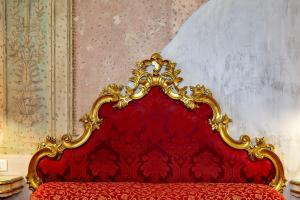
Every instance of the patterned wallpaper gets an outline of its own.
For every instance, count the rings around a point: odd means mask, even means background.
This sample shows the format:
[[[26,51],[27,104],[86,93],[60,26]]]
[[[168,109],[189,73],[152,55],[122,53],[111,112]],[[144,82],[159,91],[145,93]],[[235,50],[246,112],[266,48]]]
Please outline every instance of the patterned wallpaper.
[[[144,58],[148,58],[153,52],[160,52],[165,45],[170,41],[184,21],[200,6],[208,0],[164,0],[160,1],[136,0],[116,0],[112,1],[106,0],[75,0],[74,23],[75,21],[75,58],[76,62],[75,67],[75,129],[77,134],[81,134],[82,125],[77,121],[87,112],[100,91],[106,84],[112,83],[125,84],[127,81],[135,62]]]
[[[0,153],[9,154],[15,153],[20,154],[24,154],[34,152],[38,142],[42,142],[47,134],[55,137],[72,131],[72,104],[71,100],[72,86],[72,81],[70,49],[70,22],[71,0],[65,0],[61,1],[49,0],[1,0],[1,15],[0,19],[1,31],[1,43],[0,94]]]

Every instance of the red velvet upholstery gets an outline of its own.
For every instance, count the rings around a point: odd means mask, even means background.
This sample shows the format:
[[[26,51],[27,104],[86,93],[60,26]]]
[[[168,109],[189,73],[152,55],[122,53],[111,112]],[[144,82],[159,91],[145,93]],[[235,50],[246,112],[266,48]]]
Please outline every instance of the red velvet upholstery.
[[[213,132],[208,121],[212,116],[212,110],[208,105],[202,104],[196,110],[189,110],[179,101],[173,100],[163,93],[160,88],[154,87],[145,97],[140,100],[131,103],[121,110],[113,108],[111,103],[104,105],[99,112],[103,122],[99,130],[95,130],[88,142],[77,149],[66,150],[59,161],[45,157],[38,165],[38,173],[44,182],[55,181],[103,181],[124,182],[128,181],[141,182],[196,182],[259,183],[268,184],[276,174],[273,164],[267,159],[251,161],[248,156],[246,151],[233,149],[223,142],[218,132]]]
[[[51,182],[42,185],[35,191],[31,197],[31,200],[64,200],[62,199],[74,200],[83,199],[96,200],[115,199],[113,200],[138,199],[147,199],[156,200],[160,199],[177,200],[193,200],[197,199],[206,200],[284,200],[284,198],[274,189],[268,186],[259,184],[231,183],[173,183],[167,184],[135,183],[130,182],[124,183],[79,183],[81,182],[73,183],[68,182],[62,183]]]

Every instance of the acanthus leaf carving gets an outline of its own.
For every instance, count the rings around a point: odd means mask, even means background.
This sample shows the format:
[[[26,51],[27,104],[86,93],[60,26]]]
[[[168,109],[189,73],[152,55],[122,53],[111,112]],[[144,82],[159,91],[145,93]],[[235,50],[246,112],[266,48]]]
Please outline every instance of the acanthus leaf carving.
[[[216,119],[211,119],[210,118],[209,123],[212,127],[212,130],[219,130],[221,126],[229,127],[228,126],[228,125],[231,121],[232,123],[232,121],[226,114],[221,117]]]
[[[254,160],[257,158],[257,159],[261,159],[264,158],[264,154],[261,152],[264,150],[274,151],[274,146],[270,144],[267,144],[265,138],[263,137],[261,138],[256,138],[256,145],[253,145],[249,146],[248,152],[251,159]]]
[[[196,85],[195,87],[191,86],[190,89],[192,93],[191,97],[192,95],[192,97],[197,100],[198,99],[204,96],[210,96],[211,98],[212,94],[211,91],[208,89],[203,85]]]
[[[100,127],[101,122],[102,124],[103,119],[100,119],[91,115],[87,114],[86,114],[79,120],[82,122],[83,122],[85,129],[88,129],[92,131],[96,129],[99,129]]]
[[[100,96],[109,95],[114,96],[112,97],[118,98],[121,92],[122,88],[122,87],[115,84],[109,84],[111,85],[107,85],[100,93]]]

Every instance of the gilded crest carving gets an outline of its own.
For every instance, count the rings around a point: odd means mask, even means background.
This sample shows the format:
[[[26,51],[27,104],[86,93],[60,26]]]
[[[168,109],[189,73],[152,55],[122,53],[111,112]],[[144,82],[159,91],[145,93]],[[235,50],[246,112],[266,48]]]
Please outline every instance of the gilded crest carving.
[[[103,104],[112,102],[116,108],[121,109],[128,105],[132,101],[140,99],[144,97],[153,86],[158,86],[171,98],[180,101],[189,109],[193,109],[198,108],[200,103],[204,103],[209,105],[213,112],[213,117],[209,120],[212,130],[219,134],[223,141],[232,148],[244,150],[248,152],[250,158],[254,160],[266,158],[271,160],[275,167],[276,173],[275,177],[269,185],[281,193],[285,185],[284,171],[281,161],[274,152],[274,147],[266,143],[264,138],[257,138],[256,144],[252,143],[251,138],[247,135],[242,135],[239,140],[235,140],[228,133],[228,124],[232,121],[227,115],[223,115],[220,107],[212,95],[211,91],[202,85],[180,87],[180,83],[183,79],[179,76],[180,70],[175,68],[175,63],[168,60],[164,60],[158,53],[154,53],[150,58],[137,63],[137,68],[132,71],[133,76],[129,79],[130,83],[126,86],[119,86],[115,84],[108,85],[100,94],[100,96],[94,103],[89,114],[86,114],[82,119],[85,129],[83,134],[77,140],[67,135],[62,137],[61,141],[57,143],[52,141],[46,141],[43,148],[36,153],[31,161],[27,178],[30,185],[31,189],[35,190],[40,185],[41,181],[36,172],[37,164],[41,158],[46,156],[55,157],[59,157],[64,149],[70,149],[78,147],[84,144],[89,138],[94,129],[101,127],[102,119],[99,118],[98,111]]]

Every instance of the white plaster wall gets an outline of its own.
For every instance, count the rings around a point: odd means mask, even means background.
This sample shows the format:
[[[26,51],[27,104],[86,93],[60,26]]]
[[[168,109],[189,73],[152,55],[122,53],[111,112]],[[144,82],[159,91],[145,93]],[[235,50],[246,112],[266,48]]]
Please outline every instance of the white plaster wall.
[[[276,149],[284,164],[287,179],[300,177],[300,40],[300,0],[212,0],[200,7],[185,23],[181,28],[178,34],[165,48],[162,52],[163,56],[176,62],[183,71],[181,76],[185,79],[184,84],[190,85],[203,84],[212,90],[214,96],[221,105],[224,111],[234,120],[230,127],[231,133],[236,138],[244,132],[252,136],[265,136],[271,144],[275,144]],[[285,196],[290,199],[288,190],[285,190]]]

